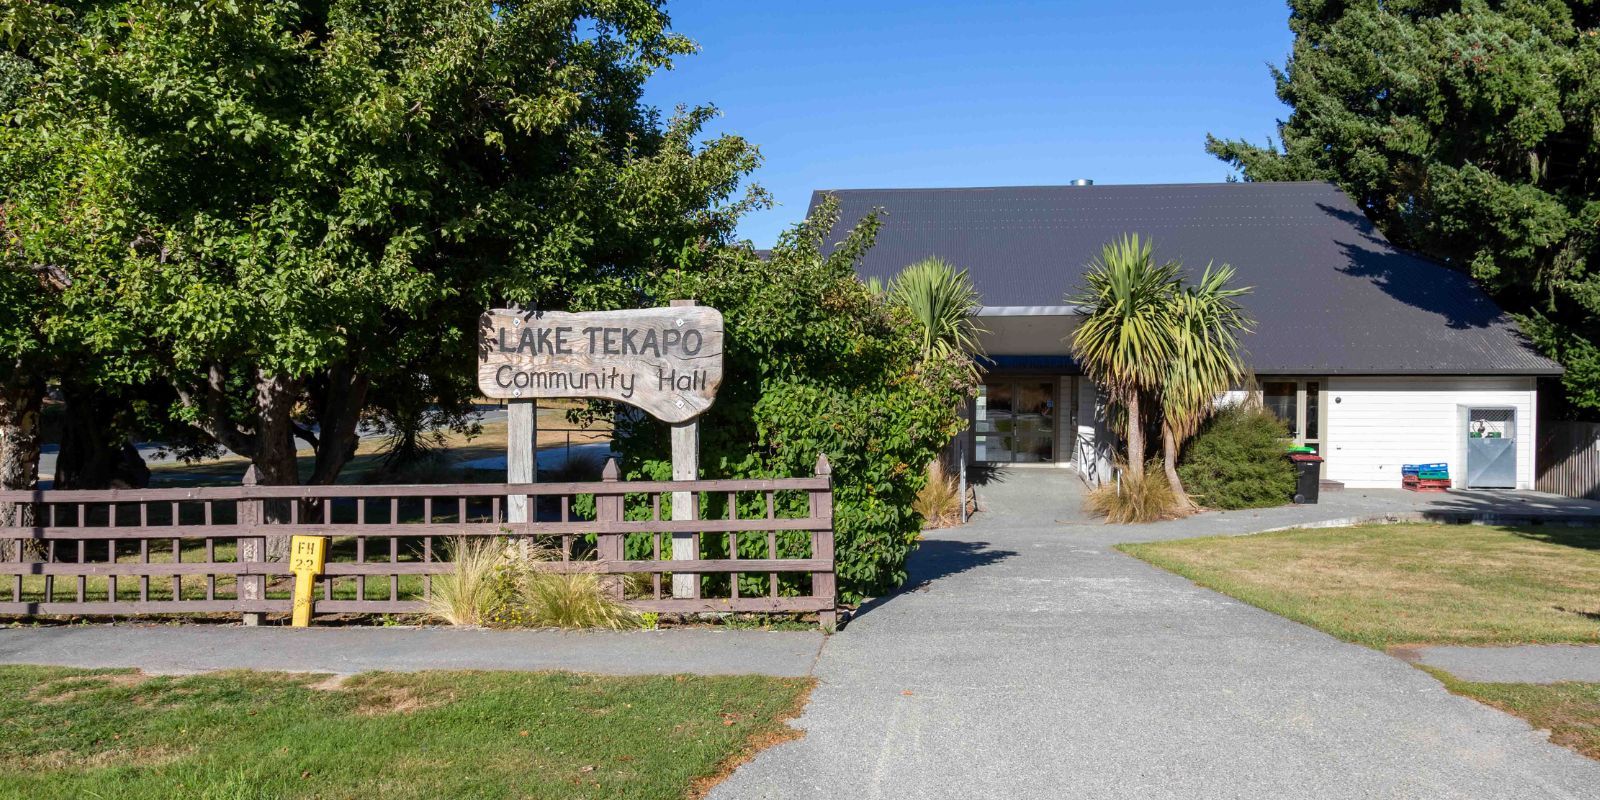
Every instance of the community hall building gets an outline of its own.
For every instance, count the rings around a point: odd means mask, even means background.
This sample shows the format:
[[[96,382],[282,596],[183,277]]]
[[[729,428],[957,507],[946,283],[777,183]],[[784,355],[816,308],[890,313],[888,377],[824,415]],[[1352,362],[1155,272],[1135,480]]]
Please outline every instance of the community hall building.
[[[813,207],[829,194],[840,202],[841,217],[832,242],[873,209],[881,209],[882,231],[858,268],[863,278],[889,279],[910,263],[936,255],[968,271],[981,296],[987,371],[962,448],[971,464],[1052,465],[1077,469],[1094,483],[1111,474],[1102,394],[1082,376],[1065,343],[1083,313],[1066,300],[1104,244],[1128,232],[1154,239],[1157,260],[1179,260],[1194,274],[1211,262],[1235,267],[1238,285],[1253,287],[1241,302],[1258,323],[1244,343],[1261,403],[1286,421],[1296,443],[1312,447],[1324,457],[1323,478],[1354,488],[1399,488],[1403,464],[1447,463],[1457,488],[1533,488],[1538,378],[1561,374],[1560,366],[1536,352],[1507,315],[1463,273],[1390,244],[1341,190],[1327,183],[1240,183],[1187,185],[1091,185],[934,189],[853,189],[814,193]]]

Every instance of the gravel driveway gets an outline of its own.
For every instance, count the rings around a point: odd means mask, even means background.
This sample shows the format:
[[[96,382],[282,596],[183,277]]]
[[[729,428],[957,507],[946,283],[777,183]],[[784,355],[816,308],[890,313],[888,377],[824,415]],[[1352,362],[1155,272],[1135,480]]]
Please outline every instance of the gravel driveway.
[[[1081,489],[1069,472],[1018,470],[980,491],[989,511],[964,529],[932,533],[914,559],[910,589],[866,608],[845,632],[828,640],[814,670],[821,683],[799,724],[806,736],[762,753],[711,794],[719,800],[770,798],[914,799],[959,798],[1590,798],[1600,796],[1600,765],[1547,741],[1519,719],[1449,694],[1427,674],[1381,653],[1355,646],[1206,590],[1109,549],[1121,539],[1185,536],[1186,529],[1119,528],[1091,524],[1076,511]],[[1255,523],[1266,527],[1281,520],[1269,514]]]

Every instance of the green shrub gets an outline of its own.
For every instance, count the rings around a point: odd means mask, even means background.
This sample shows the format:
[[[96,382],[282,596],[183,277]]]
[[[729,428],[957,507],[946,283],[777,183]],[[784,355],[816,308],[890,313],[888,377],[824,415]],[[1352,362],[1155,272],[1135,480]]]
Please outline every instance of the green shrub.
[[[1180,461],[1179,473],[1189,494],[1203,506],[1219,509],[1261,508],[1286,504],[1292,497],[1296,483],[1295,469],[1285,455],[1288,432],[1286,424],[1264,410],[1230,407],[1219,411],[1189,443]]]
[[[833,468],[838,596],[847,603],[887,592],[905,581],[905,565],[924,524],[913,506],[927,479],[926,466],[965,424],[963,410],[974,386],[965,357],[923,359],[921,329],[908,311],[874,294],[855,274],[855,261],[870,247],[877,223],[874,217],[861,222],[840,244],[823,254],[824,243],[833,241],[838,204],[829,201],[811,218],[784,235],[765,261],[746,248],[729,248],[705,270],[669,275],[655,293],[661,298],[687,297],[724,311],[724,379],[715,403],[700,419],[702,477],[709,478],[768,478],[812,476],[818,456],[825,453]],[[667,479],[672,474],[665,426],[647,419],[618,415],[615,441],[627,479]],[[778,535],[779,557],[809,556],[809,535],[788,531]],[[808,500],[802,492],[776,497],[779,516],[803,516]],[[749,534],[737,543],[742,557],[766,557],[766,537]],[[741,517],[765,515],[762,497],[749,492],[739,497]],[[726,517],[725,497],[703,497],[705,519]],[[723,556],[727,536],[707,536],[701,541],[709,559]],[[806,592],[805,577],[784,576],[779,590],[787,594]],[[648,536],[628,540],[629,558],[649,551]],[[763,591],[764,576],[747,576],[745,589]],[[632,506],[629,515],[648,515],[648,508]],[[706,577],[708,591],[725,577]]]

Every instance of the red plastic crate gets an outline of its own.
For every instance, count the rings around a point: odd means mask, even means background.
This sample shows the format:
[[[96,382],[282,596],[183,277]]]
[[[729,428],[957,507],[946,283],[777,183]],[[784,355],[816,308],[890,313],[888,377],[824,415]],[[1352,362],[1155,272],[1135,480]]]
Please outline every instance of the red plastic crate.
[[[1448,479],[1432,479],[1424,480],[1411,475],[1403,476],[1403,488],[1411,491],[1426,492],[1445,492],[1452,488],[1452,481]]]

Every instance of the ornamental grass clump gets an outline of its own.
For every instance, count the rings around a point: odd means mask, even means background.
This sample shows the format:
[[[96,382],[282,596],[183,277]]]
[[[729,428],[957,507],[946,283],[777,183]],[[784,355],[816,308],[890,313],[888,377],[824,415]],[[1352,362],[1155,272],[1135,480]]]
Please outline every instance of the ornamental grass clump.
[[[961,499],[957,479],[946,475],[936,462],[929,469],[925,485],[919,492],[912,505],[913,510],[922,517],[927,527],[936,528],[948,525],[960,515]]]
[[[425,600],[425,614],[444,623],[457,626],[478,626],[487,624],[499,603],[507,577],[506,562],[507,543],[498,538],[478,538],[458,537],[447,545],[447,555],[452,564],[452,572],[434,577],[431,592]]]
[[[1177,516],[1182,509],[1177,497],[1163,472],[1152,466],[1141,474],[1134,474],[1122,469],[1121,480],[1105,483],[1089,492],[1084,505],[1090,513],[1104,516],[1107,522],[1117,524],[1148,523]]]
[[[528,624],[535,627],[555,627],[573,629],[603,628],[617,630],[641,627],[641,618],[613,596],[601,575],[585,572],[575,573],[532,572],[525,579],[522,593],[523,609]]]

